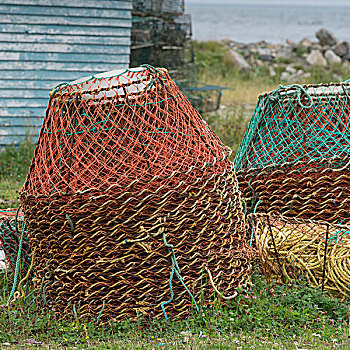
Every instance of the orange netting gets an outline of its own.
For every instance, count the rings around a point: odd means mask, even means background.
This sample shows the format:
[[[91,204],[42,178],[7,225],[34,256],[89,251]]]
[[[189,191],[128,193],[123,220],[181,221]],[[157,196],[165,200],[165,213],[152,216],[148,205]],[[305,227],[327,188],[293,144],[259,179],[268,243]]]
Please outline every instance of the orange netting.
[[[92,188],[99,190],[106,189],[113,184],[126,185],[134,180],[148,182],[139,186],[135,185],[134,190],[141,189],[149,186],[153,188],[161,186],[165,178],[176,171],[176,175],[171,180],[174,187],[181,180],[194,181],[200,176],[222,172],[229,164],[227,157],[229,150],[221,142],[181,92],[165,70],[156,70],[145,68],[106,78],[91,78],[90,80],[64,85],[52,93],[33,162],[24,189],[27,195],[33,194],[49,195],[56,191],[70,193]],[[207,167],[204,171],[198,168],[198,163],[202,167],[217,162],[215,167]],[[149,182],[155,175],[160,178],[155,182]]]
[[[35,254],[34,271],[36,285],[55,306],[60,317],[75,310],[82,317],[101,317],[106,321],[111,317],[118,320],[128,318],[135,319],[140,316],[157,317],[166,313],[179,316],[188,314],[191,305],[197,307],[196,300],[206,303],[222,292],[226,298],[233,298],[237,287],[249,281],[253,253],[245,241],[247,229],[233,165],[228,158],[230,153],[180,91],[166,71],[147,67],[101,76],[62,85],[53,91],[28,176],[21,193],[30,244]]]

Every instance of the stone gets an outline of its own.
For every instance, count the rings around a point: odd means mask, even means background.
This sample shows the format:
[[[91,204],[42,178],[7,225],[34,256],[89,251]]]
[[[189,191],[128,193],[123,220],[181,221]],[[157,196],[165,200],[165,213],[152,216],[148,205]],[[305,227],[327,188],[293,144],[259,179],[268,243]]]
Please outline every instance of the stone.
[[[276,59],[280,59],[281,58],[287,60],[291,60],[292,58],[293,46],[288,44],[281,44],[277,49],[276,55]]]
[[[346,56],[349,52],[349,42],[345,41],[338,43],[334,48],[333,50],[335,54],[342,58]]]
[[[297,72],[295,68],[294,69],[293,65],[287,65],[285,69],[285,71],[293,75],[294,74]]]
[[[262,61],[266,61],[271,62],[273,59],[273,55],[271,49],[267,48],[258,48],[256,52],[257,52],[257,54]]]
[[[306,57],[306,61],[309,65],[314,66],[325,66],[327,65],[327,61],[326,60],[323,56],[320,50],[312,50],[310,54]]]
[[[272,66],[269,66],[268,69],[269,69],[269,73],[270,77],[276,77],[277,74],[275,70]]]
[[[316,36],[319,41],[320,45],[324,46],[327,45],[332,46],[336,44],[337,44],[337,40],[330,31],[327,30],[323,28],[322,28],[316,32]]]
[[[312,43],[309,39],[305,38],[301,40],[299,44],[299,46],[300,46],[304,48],[308,48],[312,47],[313,44]]]
[[[234,67],[241,71],[245,72],[249,72],[251,69],[251,67],[243,57],[237,52],[231,49],[225,52],[223,59],[225,63]]]
[[[342,61],[340,57],[333,52],[335,51],[328,49],[324,54],[324,56],[329,64],[340,64]]]
[[[290,73],[289,73],[285,71],[283,72],[282,72],[280,76],[280,80],[284,81],[288,81],[292,78],[291,77]]]

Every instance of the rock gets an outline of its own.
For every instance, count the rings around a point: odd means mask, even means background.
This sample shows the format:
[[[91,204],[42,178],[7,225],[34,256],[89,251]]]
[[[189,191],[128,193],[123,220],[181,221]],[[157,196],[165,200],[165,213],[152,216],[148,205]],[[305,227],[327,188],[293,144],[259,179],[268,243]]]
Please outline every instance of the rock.
[[[262,61],[266,61],[271,62],[273,60],[273,56],[272,51],[268,48],[258,48],[257,51],[257,53],[259,57]]]
[[[312,50],[310,54],[306,57],[306,61],[309,65],[314,66],[325,66],[327,65],[327,61],[326,60],[323,56],[321,52],[318,50]]]
[[[334,47],[334,49],[333,50],[335,54],[343,58],[344,57],[349,53],[349,46],[350,46],[348,42],[344,41],[339,43]]]
[[[237,52],[231,49],[229,51],[228,49],[224,55],[223,59],[225,63],[234,67],[241,71],[245,72],[249,72],[251,69],[251,67],[243,57]]]
[[[332,33],[327,30],[323,28],[322,28],[316,32],[316,37],[318,38],[320,45],[324,46],[327,45],[332,46],[336,44],[337,43],[337,39],[334,37]]]
[[[304,48],[311,48],[312,46],[313,45],[311,41],[306,38],[305,38],[301,40],[299,44],[299,46],[300,46]]]
[[[287,65],[285,69],[285,71],[291,74],[292,75],[293,75],[297,72],[296,69],[292,66],[294,65]]]
[[[268,69],[269,69],[269,73],[270,77],[276,77],[277,74],[275,70],[272,66],[269,66]]]
[[[292,78],[291,77],[290,73],[286,72],[282,72],[280,76],[280,80],[284,81],[288,81]]]
[[[327,50],[324,54],[324,56],[329,64],[340,64],[342,62],[341,58],[337,55],[335,54],[333,50]]]
[[[276,55],[276,59],[280,59],[281,58],[287,60],[291,60],[292,58],[293,46],[288,44],[281,44],[277,49]]]

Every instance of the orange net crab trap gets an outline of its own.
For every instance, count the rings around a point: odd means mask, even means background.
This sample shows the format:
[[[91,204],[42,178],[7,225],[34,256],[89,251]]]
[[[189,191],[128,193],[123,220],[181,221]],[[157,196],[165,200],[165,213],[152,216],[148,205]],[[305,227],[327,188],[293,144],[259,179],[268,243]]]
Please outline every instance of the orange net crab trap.
[[[58,86],[50,95],[49,103],[29,173],[21,192],[21,200],[28,229],[28,236],[35,258],[34,266],[35,284],[55,307],[58,316],[65,316],[74,310],[83,317],[120,320],[139,317],[180,316],[187,315],[191,307],[198,308],[200,295],[204,294],[204,304],[213,298],[215,293],[223,294],[223,300],[233,298],[237,287],[249,281],[251,251],[245,240],[246,228],[238,185],[232,163],[227,159],[230,153],[180,91],[165,69],[156,69],[148,66],[122,71],[112,71]]]
[[[286,216],[340,223],[349,219],[350,201],[350,172],[350,82],[333,84],[279,86],[278,89],[260,96],[250,124],[234,161],[242,195],[250,212],[275,212]]]

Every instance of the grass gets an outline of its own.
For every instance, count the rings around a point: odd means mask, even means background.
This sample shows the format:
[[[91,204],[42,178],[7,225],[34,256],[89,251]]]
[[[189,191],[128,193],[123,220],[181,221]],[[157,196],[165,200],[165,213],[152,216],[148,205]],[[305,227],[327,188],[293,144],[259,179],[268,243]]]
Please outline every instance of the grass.
[[[264,92],[276,89],[281,82],[280,77],[285,65],[280,61],[274,62],[277,64],[275,77],[270,77],[268,68],[264,66],[258,66],[252,67],[252,72],[246,73],[238,71],[227,57],[227,50],[224,44],[215,41],[199,42],[194,41],[194,50],[198,67],[197,78],[204,83],[222,86],[231,88],[228,90],[223,90],[222,103],[226,105],[255,105],[258,96]],[[325,83],[334,81],[334,74],[338,75],[343,81],[349,78],[349,71],[340,64],[336,64],[329,67],[321,67],[307,68],[305,64],[299,67],[297,63],[295,68],[310,72],[310,77],[293,81],[293,83],[304,84]]]
[[[286,286],[267,285],[264,278],[258,273],[254,275],[252,287],[248,290],[240,290],[236,299],[221,308],[219,300],[215,301],[212,307],[200,307],[206,321],[205,323],[200,315],[194,314],[186,319],[167,322],[163,320],[149,320],[141,319],[136,322],[109,323],[108,327],[94,324],[73,316],[63,321],[55,319],[53,306],[36,304],[32,295],[23,300],[16,300],[6,307],[13,276],[0,273],[0,348],[13,349],[23,348],[80,349],[324,349],[336,348],[350,349],[349,332],[349,301],[341,302],[317,290],[311,288],[305,283]],[[226,86],[232,88],[223,92],[222,102],[226,107],[216,112],[203,115],[213,130],[222,140],[236,152],[245,131],[258,95],[264,91],[272,90],[278,86],[280,72],[277,68],[277,78],[271,78],[264,67],[256,68],[248,74],[236,71],[225,58],[225,47],[216,41],[205,43],[195,43],[195,51],[199,68],[198,74],[201,81],[211,84]],[[24,182],[33,153],[34,145],[26,142],[17,147],[10,147],[0,152],[0,208],[18,206],[18,193]],[[343,73],[341,67],[332,67],[332,70],[318,69],[311,70],[311,77],[305,83],[324,81],[330,81],[334,72]]]
[[[141,319],[136,322],[127,321],[118,323],[110,322],[108,326],[102,326],[74,317],[61,321],[55,319],[52,305],[40,306],[36,305],[32,295],[25,300],[16,299],[9,307],[5,307],[12,279],[4,274],[1,276],[0,292],[0,330],[0,344],[8,344],[8,348],[31,347],[56,349],[64,347],[79,349],[230,349],[290,349],[303,348],[311,349],[350,348],[349,333],[349,304],[332,298],[318,290],[312,289],[305,283],[286,286],[269,286],[261,276],[255,273],[253,287],[248,290],[239,289],[239,296],[222,307],[217,299],[210,308],[200,307],[206,321],[199,315],[194,314],[186,319],[166,322],[162,320],[149,320]]]
[[[34,144],[27,140],[17,146],[11,146],[0,150],[0,208],[17,207],[19,203],[18,198],[19,191],[25,181],[34,150]]]

